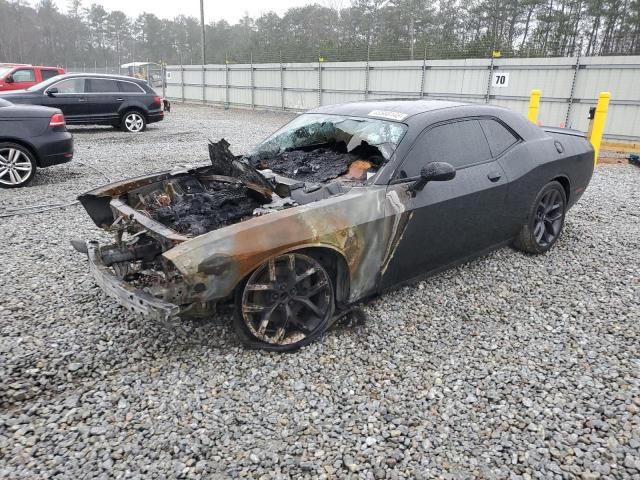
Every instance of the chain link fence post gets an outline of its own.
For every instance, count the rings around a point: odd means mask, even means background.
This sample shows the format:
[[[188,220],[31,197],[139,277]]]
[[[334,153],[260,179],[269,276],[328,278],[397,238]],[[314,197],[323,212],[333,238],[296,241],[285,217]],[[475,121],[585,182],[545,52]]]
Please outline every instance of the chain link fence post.
[[[206,104],[206,66],[202,64],[202,76],[201,74],[202,80],[202,86],[201,84],[202,92],[202,100],[203,104]]]
[[[485,104],[489,104],[490,100],[491,88],[491,84],[493,75],[494,67],[494,59],[493,50],[491,53],[491,57],[490,61],[488,78],[487,85],[485,100]]]
[[[253,58],[253,54],[251,50],[250,55],[250,76],[251,98],[251,108],[255,110],[255,82],[254,73]]]
[[[319,47],[317,53],[317,67],[318,71],[317,78],[317,100],[318,106],[322,106],[322,59]]]
[[[229,82],[229,60],[228,55],[225,55],[225,109],[229,109],[230,104],[229,91],[230,87]]]
[[[574,71],[572,80],[570,93],[568,101],[568,105],[564,124],[566,128],[569,128],[570,123],[570,117],[574,100],[575,88],[578,75],[578,72],[580,68],[581,55],[583,46],[583,39],[581,38],[578,50],[576,56],[576,61],[574,67]]]
[[[486,93],[485,100],[485,104],[490,104],[491,85],[493,76],[495,56],[494,55],[496,48],[496,43],[495,30],[494,30],[490,53],[490,62]]]
[[[367,47],[367,55],[365,69],[365,78],[364,99],[368,99],[369,89],[370,63],[370,44],[368,44]]]
[[[426,68],[427,50],[427,46],[425,44],[424,50],[423,61],[421,77],[420,90],[420,98],[424,98],[424,88],[425,84]]]
[[[182,58],[181,61],[180,67],[181,75],[180,77],[181,81],[181,95],[182,103],[186,102],[185,101],[185,86],[184,77],[185,71],[184,67],[182,63]]]
[[[166,98],[166,76],[167,74],[166,69],[166,65],[164,61],[165,60],[161,60],[161,70],[162,90],[162,95],[163,99]]]
[[[284,80],[284,71],[283,64],[282,51],[281,49],[279,54],[280,70],[280,87],[281,105],[281,109],[285,111]]]

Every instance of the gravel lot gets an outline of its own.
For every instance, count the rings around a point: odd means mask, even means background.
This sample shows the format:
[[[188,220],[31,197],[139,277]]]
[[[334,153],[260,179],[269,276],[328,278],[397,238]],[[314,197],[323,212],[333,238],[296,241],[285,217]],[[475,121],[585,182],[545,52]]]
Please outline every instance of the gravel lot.
[[[630,166],[599,167],[582,201],[569,213],[563,237],[549,254],[533,258],[507,248],[411,287],[404,288],[367,304],[365,325],[339,324],[321,342],[289,355],[244,350],[237,344],[227,318],[163,326],[131,316],[90,282],[84,259],[69,247],[69,238],[94,238],[101,235],[79,205],[27,216],[0,218],[0,478],[347,478],[640,478],[640,169]],[[76,156],[73,163],[40,171],[31,187],[16,191],[0,190],[1,214],[19,207],[72,201],[77,194],[107,181],[95,168],[115,180],[206,159],[206,138],[226,137],[238,154],[256,143],[291,116],[285,114],[224,110],[176,104],[167,120],[134,137],[108,128],[75,128]]]

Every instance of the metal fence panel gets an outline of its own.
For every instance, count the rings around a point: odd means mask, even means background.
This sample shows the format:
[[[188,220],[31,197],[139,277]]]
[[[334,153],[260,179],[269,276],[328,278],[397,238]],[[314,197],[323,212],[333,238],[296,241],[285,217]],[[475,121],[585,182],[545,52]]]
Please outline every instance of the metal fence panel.
[[[317,62],[207,65],[205,70],[200,66],[166,66],[166,96],[170,99],[236,106],[303,111],[317,106],[356,100],[399,97],[426,98],[494,104],[512,109],[526,115],[530,91],[535,88],[542,91],[539,119],[545,125],[570,127],[585,131],[588,127],[588,109],[595,104],[600,91],[610,91],[612,96],[605,132],[606,137],[640,141],[640,56],[613,57],[502,58],[428,59],[397,61],[361,61],[327,62],[320,56]],[[503,75],[503,84],[495,84],[497,75]]]

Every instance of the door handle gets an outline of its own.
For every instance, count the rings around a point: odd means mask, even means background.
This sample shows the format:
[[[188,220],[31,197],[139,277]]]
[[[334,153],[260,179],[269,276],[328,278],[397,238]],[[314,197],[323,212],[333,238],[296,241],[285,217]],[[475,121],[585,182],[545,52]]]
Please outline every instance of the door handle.
[[[501,177],[502,176],[500,172],[498,171],[491,171],[488,175],[488,179],[492,182],[497,182]]]
[[[80,102],[86,102],[87,100],[88,99],[82,97],[77,100]]]
[[[116,98],[116,101],[124,101],[124,98]]]

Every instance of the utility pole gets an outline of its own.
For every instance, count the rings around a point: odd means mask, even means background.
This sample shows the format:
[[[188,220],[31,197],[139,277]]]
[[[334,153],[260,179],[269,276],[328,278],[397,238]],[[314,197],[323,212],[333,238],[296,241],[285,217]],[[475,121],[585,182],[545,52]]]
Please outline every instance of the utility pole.
[[[200,5],[201,27],[201,49],[202,65],[206,65],[206,57],[205,34],[205,30],[204,7],[204,0],[200,0]]]

